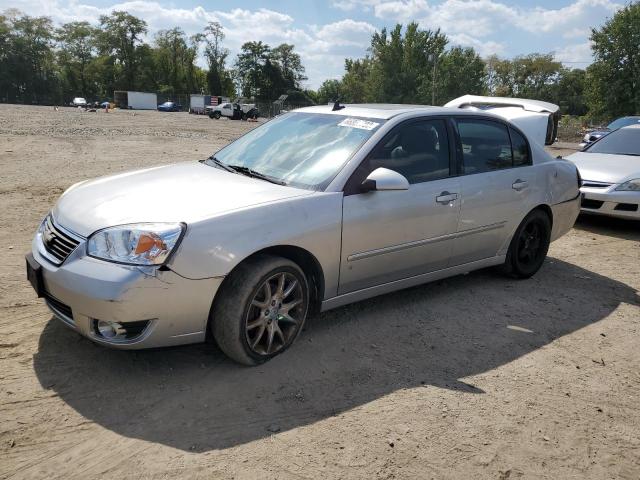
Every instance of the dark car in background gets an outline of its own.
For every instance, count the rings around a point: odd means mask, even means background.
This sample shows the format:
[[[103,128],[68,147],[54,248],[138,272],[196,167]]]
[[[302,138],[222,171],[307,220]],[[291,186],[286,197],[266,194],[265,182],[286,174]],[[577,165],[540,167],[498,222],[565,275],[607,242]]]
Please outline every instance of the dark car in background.
[[[182,105],[179,104],[174,102],[168,101],[167,101],[157,107],[158,111],[171,112],[177,112],[182,110]]]
[[[614,131],[624,127],[636,124],[640,124],[640,116],[627,116],[625,117],[621,117],[608,124],[607,127],[597,129],[586,133],[583,139],[583,142],[580,143],[580,147],[585,148],[593,142]]]

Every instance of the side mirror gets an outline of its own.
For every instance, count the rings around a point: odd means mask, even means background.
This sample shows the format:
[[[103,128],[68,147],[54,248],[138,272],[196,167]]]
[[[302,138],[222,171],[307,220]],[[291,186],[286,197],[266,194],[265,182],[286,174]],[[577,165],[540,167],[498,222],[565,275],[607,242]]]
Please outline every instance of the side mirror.
[[[371,191],[382,191],[405,190],[409,190],[409,182],[404,176],[397,172],[389,169],[380,167],[371,172],[361,185],[360,192],[365,193]]]

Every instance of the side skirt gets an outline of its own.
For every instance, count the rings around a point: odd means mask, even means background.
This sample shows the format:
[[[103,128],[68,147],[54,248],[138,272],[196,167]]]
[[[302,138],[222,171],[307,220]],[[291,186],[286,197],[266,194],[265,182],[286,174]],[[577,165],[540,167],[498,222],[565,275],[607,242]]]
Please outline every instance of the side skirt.
[[[505,263],[506,255],[501,255],[448,268],[411,277],[351,292],[328,299],[322,302],[321,307],[321,311],[325,311],[380,295],[426,283],[484,268],[499,265]]]

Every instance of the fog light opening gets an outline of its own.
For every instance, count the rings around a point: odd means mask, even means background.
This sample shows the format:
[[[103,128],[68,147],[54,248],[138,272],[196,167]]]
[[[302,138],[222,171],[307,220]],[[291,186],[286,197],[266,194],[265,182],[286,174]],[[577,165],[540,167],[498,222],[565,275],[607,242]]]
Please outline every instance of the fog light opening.
[[[107,339],[126,339],[126,330],[120,323],[101,320],[97,320],[96,325],[97,333],[103,337]]]
[[[138,337],[144,332],[150,321],[148,320],[120,323],[105,320],[93,319],[93,328],[95,335],[111,342],[130,341]]]

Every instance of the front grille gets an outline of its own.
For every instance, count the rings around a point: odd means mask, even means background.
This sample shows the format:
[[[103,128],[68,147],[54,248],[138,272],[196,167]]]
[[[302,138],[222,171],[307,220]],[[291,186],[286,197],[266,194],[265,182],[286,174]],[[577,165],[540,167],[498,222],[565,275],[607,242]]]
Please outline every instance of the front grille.
[[[594,188],[607,188],[611,186],[612,184],[610,183],[593,181],[585,180],[582,181],[582,185],[583,187]]]
[[[56,259],[58,264],[63,263],[70,254],[79,245],[79,241],[73,238],[56,227],[52,220],[51,214],[46,218],[42,233],[42,241],[46,251],[54,258]]]
[[[588,199],[582,199],[581,205],[583,208],[592,209],[597,209],[601,208],[604,202],[603,201]]]
[[[65,320],[73,321],[73,316],[71,308],[46,292],[45,291],[44,297],[48,305],[54,310],[66,317],[68,317]]]
[[[618,203],[614,209],[614,210],[623,211],[633,212],[638,211],[638,204],[622,203]]]

